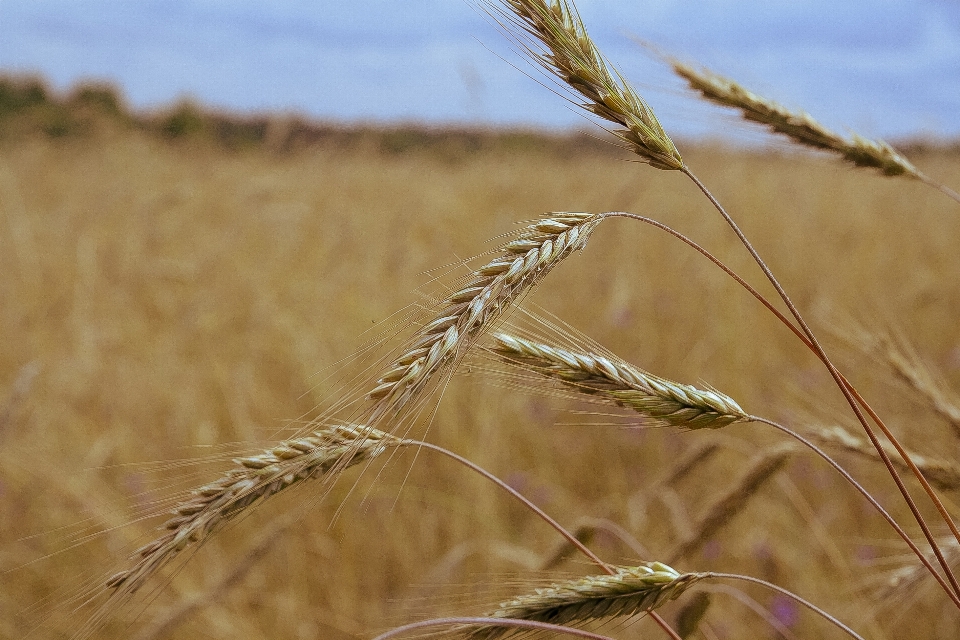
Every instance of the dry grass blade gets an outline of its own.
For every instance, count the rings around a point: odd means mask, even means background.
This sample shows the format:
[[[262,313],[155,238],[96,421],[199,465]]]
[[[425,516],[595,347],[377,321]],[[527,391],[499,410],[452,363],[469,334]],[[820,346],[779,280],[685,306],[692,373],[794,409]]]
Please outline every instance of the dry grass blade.
[[[877,168],[888,176],[905,175],[924,180],[928,180],[916,167],[885,142],[870,139],[854,134],[847,138],[829,130],[804,111],[793,111],[773,101],[751,92],[734,81],[704,69],[698,69],[675,60],[670,60],[673,70],[706,99],[719,104],[739,109],[745,119],[761,124],[803,145],[836,153],[856,166]]]
[[[949,424],[956,435],[960,438],[960,407],[949,391],[944,391],[935,378],[934,374],[928,369],[917,355],[905,345],[896,341],[892,338],[880,338],[871,342],[876,342],[875,347],[897,376],[901,379],[915,392],[925,399],[934,410]],[[864,348],[869,349],[869,342],[864,339]]]
[[[503,254],[474,272],[473,277],[464,287],[452,294],[434,320],[419,330],[402,355],[389,366],[368,396],[376,402],[361,421],[375,427],[393,423],[404,407],[411,402],[435,375],[463,355],[473,343],[518,297],[525,293],[566,257],[585,246],[592,232],[603,218],[602,214],[574,213],[552,213],[524,229],[517,238],[502,247]]]
[[[924,583],[929,581],[930,575],[921,564],[910,562],[886,575],[884,582],[874,593],[877,598],[896,606],[901,606],[905,603],[915,600]],[[938,541],[950,566],[960,570],[960,544],[950,536]],[[932,553],[928,559],[933,560]]]
[[[487,0],[488,9],[506,28],[506,23],[512,24],[522,35],[513,36],[524,43],[531,38],[543,47],[533,44],[524,47],[535,61],[586,99],[580,106],[589,112],[619,126],[612,132],[629,145],[630,149],[654,167],[667,170],[680,170],[684,165],[681,156],[672,141],[663,129],[649,105],[632,89],[619,72],[615,71],[599,51],[589,36],[573,3],[568,0],[501,0],[506,9],[494,6],[491,0]]]
[[[698,549],[722,527],[738,514],[769,479],[779,472],[797,450],[794,444],[787,444],[772,449],[758,456],[747,470],[728,492],[713,503],[689,535],[670,556],[675,561],[692,553]]]
[[[235,460],[237,466],[227,472],[216,481],[194,490],[192,498],[177,505],[173,512],[174,516],[162,526],[167,532],[135,553],[133,566],[112,576],[106,585],[115,589],[115,595],[134,593],[150,577],[189,546],[198,544],[241,512],[283,490],[307,480],[321,478],[334,469],[352,465],[374,458],[390,446],[399,446],[402,441],[387,434],[366,427],[350,426],[334,426],[301,438],[285,441],[258,455]]]
[[[617,567],[614,574],[594,576],[553,584],[534,593],[521,595],[501,604],[497,610],[488,614],[489,617],[538,621],[561,625],[578,624],[601,618],[628,616],[638,613],[652,611],[667,602],[675,599],[704,576],[696,573],[681,573],[662,563],[653,562],[634,567]],[[472,640],[491,640],[505,635],[511,631],[501,627],[479,627],[465,633]]]
[[[574,387],[583,393],[598,395],[636,412],[652,423],[692,429],[719,428],[735,422],[749,421],[750,417],[733,399],[716,391],[702,390],[654,376],[616,358],[589,353],[579,353],[505,334],[495,334],[496,346],[491,350],[508,361],[519,364],[547,377],[559,380]]]
[[[928,480],[940,490],[951,491],[960,489],[960,467],[954,462],[947,460],[931,458],[908,450],[908,455]],[[874,447],[866,440],[855,435],[843,428],[838,426],[820,428],[811,430],[811,435],[817,440],[827,445],[865,457],[879,461],[879,455]],[[884,441],[883,446],[891,460],[901,469],[909,470],[894,447]]]

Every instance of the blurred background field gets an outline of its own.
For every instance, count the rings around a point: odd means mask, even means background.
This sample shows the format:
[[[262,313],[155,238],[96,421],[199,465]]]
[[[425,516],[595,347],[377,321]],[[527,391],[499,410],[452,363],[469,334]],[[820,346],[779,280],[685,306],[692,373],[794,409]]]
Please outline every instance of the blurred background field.
[[[0,638],[67,638],[86,614],[73,608],[163,521],[137,518],[155,501],[215,478],[216,468],[187,461],[260,447],[337,394],[338,364],[369,342],[440,268],[496,247],[491,239],[544,212],[625,210],[653,217],[696,238],[756,284],[760,276],[705,201],[683,177],[645,167],[591,136],[406,127],[345,129],[287,118],[234,118],[185,103],[160,114],[130,115],[108,87],[90,86],[57,98],[39,82],[9,78],[0,84]],[[575,557],[548,574],[540,570],[557,546],[557,535],[499,491],[445,460],[408,451],[362,474],[352,469],[323,501],[309,486],[273,501],[213,539],[168,583],[112,617],[97,637],[228,638],[360,638],[427,615],[482,612],[535,579],[595,572]],[[850,347],[859,327],[903,336],[945,389],[960,387],[959,208],[922,184],[851,170],[830,158],[778,149],[740,149],[681,143],[685,158],[738,219],[855,383],[916,451],[958,460],[957,433],[875,356]],[[673,380],[714,385],[749,410],[799,427],[850,423],[840,396],[812,357],[749,296],[705,260],[662,232],[625,220],[605,221],[584,252],[559,267],[523,305],[556,315],[631,362]],[[729,487],[754,457],[782,440],[761,425],[736,425],[714,434],[625,427],[629,420],[579,413],[590,406],[515,389],[474,363],[446,389],[427,437],[499,474],[570,528],[596,517],[621,525],[658,559],[666,557],[708,504]],[[954,638],[960,617],[930,584],[892,602],[877,599],[892,571],[911,560],[883,522],[818,459],[799,452],[726,528],[676,567],[688,570],[727,570],[764,577],[797,591],[873,637]],[[736,598],[717,592],[697,638],[780,637],[780,633]],[[770,593],[750,588],[745,592],[797,637],[826,637],[824,623]],[[955,189],[960,183],[960,156],[954,146],[906,148],[920,169]],[[677,484],[656,487],[683,454],[714,441],[722,451]],[[872,462],[840,456],[906,522],[890,481]],[[608,562],[631,563],[638,551],[603,530],[590,543]],[[661,631],[645,620],[602,627],[617,638],[651,637]],[[195,608],[161,630],[162,620],[198,597]],[[683,601],[663,609],[673,621]]]

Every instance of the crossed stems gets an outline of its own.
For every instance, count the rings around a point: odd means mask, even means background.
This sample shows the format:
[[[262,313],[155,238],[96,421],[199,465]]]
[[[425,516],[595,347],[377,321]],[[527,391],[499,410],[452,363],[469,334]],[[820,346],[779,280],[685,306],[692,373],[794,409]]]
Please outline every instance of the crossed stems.
[[[873,504],[907,544],[950,597],[956,606],[960,609],[960,587],[939,546],[887,454],[861,411],[861,405],[891,442],[917,478],[960,543],[960,532],[938,497],[902,446],[876,413],[847,379],[835,367],[783,288],[735,222],[706,187],[687,167],[683,172],[698,186],[731,227],[774,287],[796,320],[799,328],[745,280],[696,242],[666,225],[648,217],[622,212],[609,212],[606,216],[634,219],[666,231],[706,257],[752,295],[788,328],[822,361],[841,390],[880,456],[922,530],[950,584],[948,585],[922,552],[903,530],[872,497],[841,468],[813,445],[779,425],[773,425],[794,435],[826,459],[858,489]]]

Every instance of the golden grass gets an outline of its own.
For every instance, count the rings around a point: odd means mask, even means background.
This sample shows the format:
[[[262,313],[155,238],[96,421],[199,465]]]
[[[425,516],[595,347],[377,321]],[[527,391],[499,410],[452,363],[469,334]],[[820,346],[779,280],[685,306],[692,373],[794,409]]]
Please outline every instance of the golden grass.
[[[317,148],[285,156],[262,151],[228,154],[210,146],[167,145],[130,132],[74,142],[27,139],[0,148],[0,403],[0,550],[0,638],[20,638],[85,578],[93,586],[122,566],[126,552],[153,538],[164,517],[115,528],[214,478],[236,453],[282,438],[291,418],[316,416],[318,404],[338,391],[331,368],[381,331],[373,324],[418,299],[412,291],[431,277],[426,271],[497,246],[483,242],[545,212],[627,210],[653,216],[696,237],[757,284],[757,273],[696,191],[677,174],[638,171],[635,164],[592,152],[559,155],[546,148],[439,155]],[[393,456],[374,483],[375,469],[337,484],[323,503],[307,487],[262,509],[210,540],[136,620],[137,609],[111,618],[102,637],[126,637],[131,623],[141,627],[232,573],[262,529],[297,501],[308,508],[241,583],[186,619],[170,637],[356,638],[426,614],[480,612],[523,590],[502,576],[526,577],[517,560],[548,557],[558,541],[552,531],[496,490],[445,461],[407,451]],[[956,206],[920,184],[882,180],[818,158],[692,147],[683,155],[734,211],[802,308],[824,323],[849,314],[871,325],[893,322],[954,389],[960,382],[960,298],[948,274],[960,273]],[[750,298],[698,256],[664,234],[620,219],[599,227],[586,250],[556,270],[530,298],[634,363],[671,379],[706,381],[757,411],[790,418],[796,409],[833,419],[842,413],[842,400],[816,362]],[[671,487],[672,516],[653,503],[630,514],[631,497],[670,473],[674,461],[714,434],[622,429],[584,423],[629,423],[628,415],[580,415],[562,409],[581,405],[502,388],[477,368],[446,388],[429,436],[506,478],[569,527],[581,516],[602,516],[621,523],[657,556],[665,557],[678,540],[673,522],[697,523],[755,453],[780,441],[760,425],[730,425],[724,430],[725,449]],[[863,575],[865,584],[882,578],[881,559],[903,551],[880,520],[817,459],[797,454],[786,473],[808,504],[770,484],[680,570],[735,570],[779,581],[856,626],[876,610],[892,637],[951,638],[959,620],[936,589],[921,591],[907,613],[868,600],[836,575]],[[852,378],[919,454],[938,454],[957,443],[944,419],[888,388],[888,375],[851,352]],[[742,615],[738,604],[715,596],[706,618],[731,636],[767,634],[763,621]],[[960,185],[960,158],[930,155],[913,159],[922,170]],[[876,464],[851,457],[847,464],[904,515]],[[592,546],[611,563],[636,564],[636,554],[612,536],[598,535]],[[54,612],[37,637],[67,637],[78,617],[63,608]],[[822,623],[802,615],[791,629],[802,637],[818,637]],[[646,621],[616,631],[620,638],[649,637],[659,631]],[[140,463],[214,457],[206,466]],[[463,554],[464,544],[501,549],[502,553]],[[76,543],[79,547],[20,568],[20,564]],[[838,555],[809,531],[827,530]],[[762,590],[750,593],[765,606],[776,604]]]

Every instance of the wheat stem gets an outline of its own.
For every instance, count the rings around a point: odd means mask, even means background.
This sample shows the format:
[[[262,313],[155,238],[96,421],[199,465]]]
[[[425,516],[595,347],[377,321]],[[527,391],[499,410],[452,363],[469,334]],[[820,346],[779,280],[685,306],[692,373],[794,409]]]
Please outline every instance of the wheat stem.
[[[687,167],[680,170],[687,175],[715,207],[737,236],[774,287],[807,338],[810,346],[828,370],[873,444],[928,541],[935,553],[955,593],[960,595],[960,585],[939,549],[936,540],[910,494],[861,410],[861,404],[887,438],[904,458],[945,521],[960,543],[960,532],[942,503],[917,468],[911,462],[899,442],[880,418],[838,371],[801,315],[777,279],[733,219],[703,183]]]
[[[704,577],[710,579],[721,579],[745,581],[760,585],[777,592],[793,600],[827,620],[853,638],[860,640],[864,640],[861,636],[839,620],[821,608],[808,601],[796,594],[782,587],[764,580],[750,576],[718,572],[705,572]]]
[[[937,581],[958,608],[960,608],[960,597],[951,590],[950,586],[936,570],[925,555],[896,521],[863,486],[852,477],[840,464],[809,440],[798,433],[779,423],[757,416],[753,416],[753,420],[773,427],[802,443],[817,454],[840,474],[859,492],[864,496],[905,542]],[[934,553],[939,547],[933,546]]]

